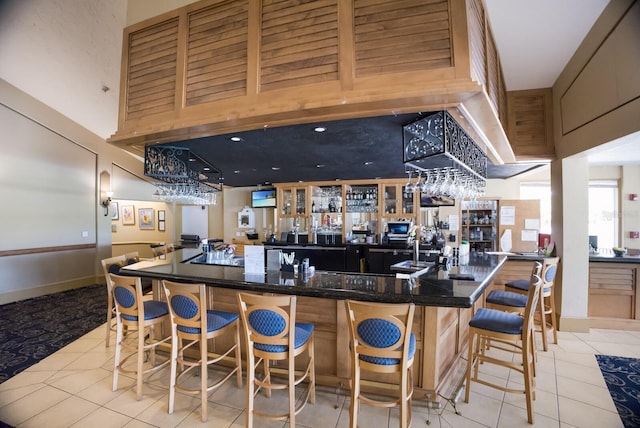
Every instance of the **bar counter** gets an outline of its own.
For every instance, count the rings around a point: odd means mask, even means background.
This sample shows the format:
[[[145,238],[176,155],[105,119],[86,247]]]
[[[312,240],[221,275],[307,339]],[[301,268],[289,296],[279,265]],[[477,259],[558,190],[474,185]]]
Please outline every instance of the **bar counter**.
[[[199,254],[196,250],[183,249],[166,255],[164,259],[157,258],[151,261],[144,261],[125,267],[121,270],[122,274],[139,276],[152,279],[167,279],[175,281],[200,282],[219,287],[247,291],[286,294],[341,300],[347,299],[391,303],[403,303],[412,302],[420,306],[435,306],[469,308],[474,304],[491,282],[495,274],[506,260],[506,256],[479,254],[470,256],[468,265],[451,267],[448,271],[436,266],[414,273],[408,278],[398,278],[394,275],[349,273],[318,271],[312,274],[274,271],[268,271],[264,274],[245,274],[243,267],[212,264],[197,264],[191,263]],[[465,277],[470,279],[452,279],[457,277]]]
[[[468,323],[477,307],[483,305],[483,296],[507,258],[503,255],[479,254],[471,257],[468,266],[452,266],[448,272],[435,268],[424,269],[399,279],[394,275],[316,271],[313,275],[297,274],[273,271],[255,275],[246,275],[242,266],[225,266],[190,263],[201,254],[198,249],[183,249],[154,260],[141,262],[121,268],[120,273],[154,279],[154,298],[165,299],[158,280],[165,279],[176,281],[206,283],[208,287],[207,303],[210,308],[238,312],[237,292],[297,294],[297,322],[315,323],[316,379],[318,384],[346,393],[351,375],[348,329],[344,299],[392,303],[413,302],[417,305],[412,330],[416,337],[416,350],[413,369],[414,399],[427,401],[436,407],[455,396],[462,383],[465,365],[464,355],[468,339]],[[386,375],[372,374],[366,377],[368,391],[388,395],[396,381]],[[473,280],[452,279],[455,274],[473,276]],[[220,337],[211,346],[225,346]]]

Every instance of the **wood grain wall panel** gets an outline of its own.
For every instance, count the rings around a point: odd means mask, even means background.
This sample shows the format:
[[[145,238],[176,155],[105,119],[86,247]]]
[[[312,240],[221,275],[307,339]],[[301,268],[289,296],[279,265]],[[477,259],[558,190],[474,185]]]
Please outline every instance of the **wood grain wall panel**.
[[[498,79],[498,96],[497,100],[498,100],[496,108],[497,110],[499,119],[504,129],[506,129],[507,125],[507,111],[508,113],[507,104],[507,95],[506,86],[504,81],[504,77],[502,73],[502,68],[500,67],[500,63],[497,64],[499,65],[498,72],[499,70]]]
[[[363,0],[354,0],[354,21],[356,76],[360,77],[372,75],[439,68],[452,66],[452,50],[449,7],[448,1],[434,0],[425,1],[407,0],[379,0],[375,1]]]
[[[260,53],[260,92],[334,80],[338,80],[338,29],[337,0],[318,0],[314,1],[290,0],[266,0],[262,3]]]
[[[491,103],[496,111],[498,111],[499,97],[499,62],[497,49],[492,35],[489,32],[485,34],[486,50],[487,79],[486,88],[487,94]]]
[[[126,116],[129,120],[174,110],[176,87],[176,76],[178,41],[178,18],[174,18],[129,34],[128,47],[126,92],[127,96]]]
[[[185,82],[185,105],[191,106],[227,98],[245,96],[247,89],[247,55],[248,33],[248,1],[233,1],[219,3],[207,8],[196,10],[188,15],[187,60]]]
[[[485,12],[482,4],[480,0],[468,0],[467,6],[469,33],[470,57],[472,78],[478,81],[479,84],[486,85],[486,60],[485,37],[486,29]]]
[[[550,160],[555,158],[555,152],[553,136],[552,92],[551,88],[509,92],[507,101],[508,109],[508,120],[505,127],[515,155],[518,160]]]

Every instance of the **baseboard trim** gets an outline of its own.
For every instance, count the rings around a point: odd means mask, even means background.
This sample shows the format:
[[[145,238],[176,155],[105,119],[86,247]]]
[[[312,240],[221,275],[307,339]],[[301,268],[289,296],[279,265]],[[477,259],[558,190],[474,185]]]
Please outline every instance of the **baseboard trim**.
[[[591,328],[607,329],[624,330],[636,331],[640,331],[640,320],[624,319],[600,318],[590,318],[590,324]]]
[[[590,326],[590,320],[587,318],[572,318],[560,317],[559,322],[558,328],[560,331],[588,333]]]
[[[87,286],[99,283],[104,282],[104,279],[100,280],[101,276],[93,276],[89,277],[78,278],[68,281],[64,281],[32,288],[9,292],[0,294],[0,304],[5,304],[54,293]]]

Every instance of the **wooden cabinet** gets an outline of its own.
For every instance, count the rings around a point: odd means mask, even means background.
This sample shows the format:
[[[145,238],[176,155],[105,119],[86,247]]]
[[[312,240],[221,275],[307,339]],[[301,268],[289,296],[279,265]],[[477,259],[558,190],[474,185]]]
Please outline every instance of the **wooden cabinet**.
[[[592,327],[609,328],[629,328],[629,322],[635,322],[640,328],[640,300],[638,296],[638,284],[640,280],[640,264],[628,263],[590,262],[589,273],[589,290],[588,313]]]
[[[306,204],[307,206],[307,187],[285,187],[279,189],[278,201],[282,201],[278,205],[279,211],[279,215],[283,217],[291,217],[304,216],[307,211]]]
[[[372,236],[373,242],[378,242],[382,232],[384,232],[387,222],[396,219],[409,219],[417,223],[418,199],[413,193],[405,194],[404,189],[405,179],[348,181],[337,184],[330,182],[317,182],[304,185],[289,183],[274,184],[278,191],[277,207],[279,230],[280,234],[291,231],[297,227],[299,233],[308,234],[308,241],[323,244],[343,244],[351,235]]]
[[[383,191],[382,192],[381,213],[383,217],[393,217],[406,216],[415,218],[416,212],[416,208],[414,200],[414,193],[406,193],[404,184],[396,183],[386,183],[381,186]]]
[[[462,240],[469,241],[471,251],[496,251],[498,247],[497,242],[497,216],[498,202],[494,200],[480,200],[476,201],[462,201]]]

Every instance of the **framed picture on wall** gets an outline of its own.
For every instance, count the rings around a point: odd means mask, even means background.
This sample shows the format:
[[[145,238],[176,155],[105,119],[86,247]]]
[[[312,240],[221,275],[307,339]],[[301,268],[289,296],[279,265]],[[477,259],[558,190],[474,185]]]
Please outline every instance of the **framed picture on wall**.
[[[134,225],[135,223],[135,210],[133,205],[129,205],[125,206],[122,206],[122,224],[125,225]]]
[[[165,210],[158,210],[158,221],[165,221]]]
[[[118,220],[119,218],[118,202],[112,202],[109,204],[108,211],[108,215],[110,216],[111,220]]]
[[[155,230],[154,219],[154,208],[145,208],[143,209],[139,209],[139,228],[142,229]]]
[[[163,220],[159,220],[158,223],[158,230],[162,232],[164,232],[166,230],[165,221]]]

